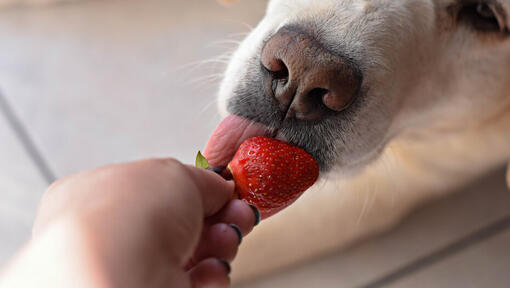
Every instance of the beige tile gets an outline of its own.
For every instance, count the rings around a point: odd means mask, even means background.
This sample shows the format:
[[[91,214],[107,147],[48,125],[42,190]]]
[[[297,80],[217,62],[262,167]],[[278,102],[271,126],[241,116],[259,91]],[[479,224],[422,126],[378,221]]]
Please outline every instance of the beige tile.
[[[19,248],[21,244],[27,240],[30,234],[33,219],[39,199],[46,186],[46,183],[30,158],[6,121],[6,118],[0,112],[0,137],[1,141],[0,150],[0,187],[0,266]]]
[[[242,285],[237,288],[276,287],[282,288],[289,287],[359,287],[366,285],[415,261],[455,242],[510,214],[510,194],[507,190],[504,179],[504,170],[500,170],[484,178],[470,187],[443,200],[430,204],[414,212],[400,225],[388,233],[360,244],[345,251],[324,258],[253,283]],[[421,286],[405,285],[401,287],[440,287],[438,286]],[[493,277],[499,273],[495,269]],[[465,287],[461,286],[447,286],[448,287]],[[510,246],[506,244],[507,252]]]
[[[263,14],[266,5],[264,0],[241,1],[228,7],[219,5],[215,0],[189,0],[185,1],[151,0],[147,1],[85,1],[78,4],[27,10],[13,10],[0,12],[0,82],[7,96],[57,174],[62,175],[109,162],[143,157],[172,155],[186,162],[192,162],[197,150],[202,148],[219,119],[215,108],[216,80],[220,77],[222,63],[193,64],[231,51],[232,44],[217,42],[229,39],[241,39],[241,35],[231,35],[249,31],[247,24],[254,25]]]
[[[504,232],[493,237],[482,243],[469,248],[462,253],[447,258],[443,261],[407,277],[387,287],[411,287],[415,288],[442,287],[469,287],[476,288],[480,287],[501,288],[510,287],[510,275],[509,271],[510,263],[510,251],[509,247],[510,239],[510,228]]]

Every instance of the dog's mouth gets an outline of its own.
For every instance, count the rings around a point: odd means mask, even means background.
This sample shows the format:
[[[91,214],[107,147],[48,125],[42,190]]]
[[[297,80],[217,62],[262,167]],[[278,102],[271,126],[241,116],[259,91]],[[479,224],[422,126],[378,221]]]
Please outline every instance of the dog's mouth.
[[[223,167],[227,165],[233,157],[236,151],[242,142],[252,137],[261,136],[275,137],[276,131],[269,128],[261,124],[236,115],[230,115],[223,120],[217,127],[211,136],[204,150],[204,155],[208,160],[211,165]]]

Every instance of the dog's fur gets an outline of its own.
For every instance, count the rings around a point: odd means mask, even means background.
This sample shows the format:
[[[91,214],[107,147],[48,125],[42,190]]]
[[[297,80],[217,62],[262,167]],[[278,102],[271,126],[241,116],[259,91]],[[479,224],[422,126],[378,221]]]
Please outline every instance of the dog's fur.
[[[510,12],[510,0],[492,1],[446,0],[271,0],[266,16],[241,45],[231,59],[219,92],[220,110],[225,114],[234,113],[256,120],[278,130],[281,136],[311,151],[326,169],[322,181],[284,212],[267,220],[246,239],[234,267],[236,279],[252,277],[343,247],[356,240],[391,227],[415,206],[427,200],[442,196],[491,168],[501,165],[510,158],[510,38],[506,14]],[[362,96],[346,111],[313,124],[296,121],[282,122],[261,86],[260,51],[266,40],[284,25],[297,25],[312,31],[322,44],[357,63],[363,71]],[[474,2],[483,2],[496,11],[502,29],[481,29],[472,16]]]

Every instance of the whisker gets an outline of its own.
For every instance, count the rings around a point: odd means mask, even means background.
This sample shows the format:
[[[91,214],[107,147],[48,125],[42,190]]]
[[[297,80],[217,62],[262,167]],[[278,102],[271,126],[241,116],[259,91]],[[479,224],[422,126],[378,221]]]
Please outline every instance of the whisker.
[[[251,31],[246,31],[248,32],[241,32],[228,34],[227,37],[232,38],[238,37],[243,38],[250,34]]]
[[[360,225],[363,218],[364,217],[367,210],[367,205],[369,201],[369,193],[365,193],[365,197],[363,203],[362,208],[358,217],[357,222],[356,222],[358,226]],[[367,189],[367,191],[370,191],[372,189]]]
[[[210,43],[207,44],[207,47],[212,47],[224,45],[226,44],[229,45],[228,48],[233,47],[231,46],[235,47],[239,46],[239,45],[242,41],[230,39],[225,39],[227,40],[222,40],[214,41]]]
[[[228,19],[229,20],[225,20],[223,21],[233,24],[231,23],[235,24],[239,24],[243,26],[245,26],[243,27],[249,30],[247,31],[251,31],[255,28],[252,25],[242,21],[240,21]]]
[[[388,145],[380,157],[380,163],[382,166],[382,171],[386,174],[385,177],[387,179],[395,179],[397,175],[394,174],[395,172],[396,163],[395,158],[397,154],[392,146]],[[387,187],[386,186],[385,191],[391,195],[386,195],[383,197],[391,197],[392,206],[394,206],[396,202],[396,198],[401,190],[400,187],[401,183],[398,181],[393,181],[391,180],[386,183]]]
[[[228,60],[231,58],[234,51],[227,51],[225,52],[220,54],[214,57],[207,59],[200,60],[181,65],[173,69],[172,70],[177,73],[181,72],[184,70],[189,70],[189,72],[193,72],[197,69],[203,68],[205,65],[212,64],[221,64],[223,65],[228,64]]]
[[[223,73],[209,73],[211,74],[206,74],[201,76],[195,77],[191,79],[190,83],[194,83],[203,81],[207,81],[212,79],[215,80],[221,78],[223,75]]]
[[[196,69],[201,68],[205,65],[210,64],[224,64],[228,63],[228,56],[227,56],[222,55],[217,57],[209,59],[201,60],[184,64],[173,69],[174,72],[181,72],[184,70],[188,70],[188,69],[192,72]]]
[[[219,102],[217,98],[215,97],[213,97],[213,100],[208,102],[209,103],[206,103],[200,111],[201,114],[205,113],[207,110],[212,109],[210,108],[214,105],[217,105],[218,101]]]

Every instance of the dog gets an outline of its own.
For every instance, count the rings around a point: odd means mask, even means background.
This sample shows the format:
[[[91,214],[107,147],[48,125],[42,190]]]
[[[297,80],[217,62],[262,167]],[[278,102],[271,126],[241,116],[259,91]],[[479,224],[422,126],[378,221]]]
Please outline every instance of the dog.
[[[234,264],[234,281],[249,279],[337,250],[363,238],[386,230],[393,226],[415,207],[427,201],[441,197],[510,159],[510,18],[510,0],[270,0],[265,17],[238,47],[226,69],[218,94],[219,109],[223,115],[235,114],[265,125],[276,132],[276,136],[305,149],[317,159],[321,168],[321,180],[288,209],[267,220],[246,239]]]

